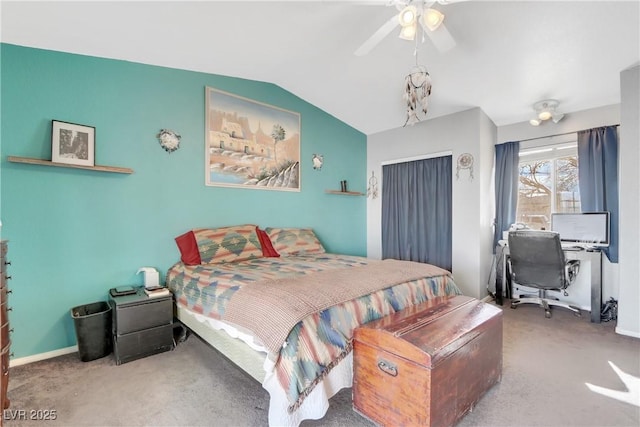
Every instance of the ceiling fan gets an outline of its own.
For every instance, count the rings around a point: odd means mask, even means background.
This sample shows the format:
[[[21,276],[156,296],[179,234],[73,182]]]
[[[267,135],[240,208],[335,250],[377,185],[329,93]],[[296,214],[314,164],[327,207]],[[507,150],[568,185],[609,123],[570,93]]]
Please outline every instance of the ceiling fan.
[[[354,52],[356,56],[363,56],[368,53],[399,25],[400,31],[399,37],[406,40],[415,40],[418,34],[418,29],[422,29],[423,36],[427,35],[440,52],[445,52],[453,48],[456,44],[443,22],[445,17],[443,13],[431,7],[436,3],[443,5],[459,2],[467,0],[391,0],[386,2],[388,6],[394,5],[400,13],[394,15],[386,22]]]

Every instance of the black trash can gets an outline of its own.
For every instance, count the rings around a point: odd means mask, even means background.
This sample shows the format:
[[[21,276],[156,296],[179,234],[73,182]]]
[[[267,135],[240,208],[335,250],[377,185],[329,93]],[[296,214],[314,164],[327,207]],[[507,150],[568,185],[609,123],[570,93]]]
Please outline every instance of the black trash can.
[[[81,361],[86,362],[107,356],[112,352],[112,338],[111,334],[112,316],[112,307],[106,302],[97,302],[89,304],[75,307],[71,311],[71,315],[74,321],[75,330],[80,357]]]

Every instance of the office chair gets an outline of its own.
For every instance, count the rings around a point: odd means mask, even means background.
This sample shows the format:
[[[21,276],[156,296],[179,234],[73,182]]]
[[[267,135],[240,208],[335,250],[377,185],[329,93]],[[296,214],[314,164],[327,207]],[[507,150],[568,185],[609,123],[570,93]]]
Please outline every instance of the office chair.
[[[566,288],[573,283],[578,273],[580,264],[579,260],[566,260],[561,245],[559,234],[554,232],[544,231],[523,230],[510,232],[508,236],[508,243],[510,255],[509,261],[512,281],[521,285],[539,289],[538,297],[528,297],[512,300],[510,308],[515,309],[518,305],[528,303],[539,304],[545,311],[545,318],[551,318],[550,306],[558,306],[566,308],[574,312],[577,316],[581,315],[579,308],[546,296],[546,290],[553,290],[564,291],[564,296],[568,295]]]

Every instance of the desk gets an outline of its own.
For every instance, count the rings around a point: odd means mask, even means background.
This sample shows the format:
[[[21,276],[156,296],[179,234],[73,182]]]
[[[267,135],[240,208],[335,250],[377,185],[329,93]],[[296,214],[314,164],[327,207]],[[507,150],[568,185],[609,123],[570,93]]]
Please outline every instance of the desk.
[[[578,251],[574,250],[564,250],[566,259],[576,259],[582,261],[590,261],[590,288],[591,294],[590,303],[591,323],[601,323],[600,313],[602,302],[602,252],[597,250],[592,251],[582,250]],[[509,248],[506,244],[502,249],[502,279],[496,283],[496,302],[502,306],[502,298],[503,290],[506,289],[506,266],[509,255]],[[582,273],[584,270],[581,265]]]

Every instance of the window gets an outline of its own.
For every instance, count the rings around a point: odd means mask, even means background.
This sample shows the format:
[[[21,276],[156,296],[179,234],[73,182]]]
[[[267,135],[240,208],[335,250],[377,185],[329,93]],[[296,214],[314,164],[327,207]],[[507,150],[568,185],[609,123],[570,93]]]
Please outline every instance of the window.
[[[573,142],[550,146],[520,149],[519,178],[519,191],[516,215],[516,221],[524,224],[533,229],[550,230],[551,212],[581,212],[578,179],[577,143]]]

